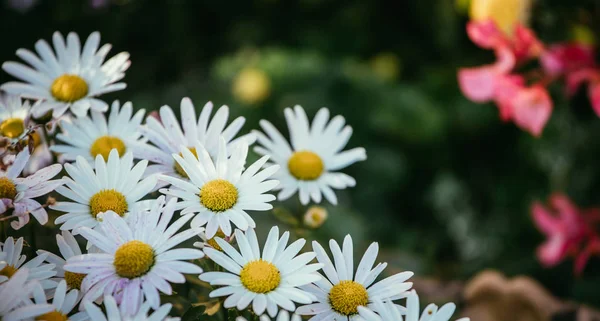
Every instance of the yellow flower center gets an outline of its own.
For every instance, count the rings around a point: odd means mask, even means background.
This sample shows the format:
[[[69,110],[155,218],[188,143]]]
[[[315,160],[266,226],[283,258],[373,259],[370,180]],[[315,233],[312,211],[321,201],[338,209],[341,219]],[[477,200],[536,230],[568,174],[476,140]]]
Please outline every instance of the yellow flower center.
[[[205,242],[213,248],[219,251],[222,251],[222,249],[218,244],[215,239],[217,237],[224,239],[225,238],[225,234],[219,229],[213,238],[210,239]]]
[[[35,320],[54,321],[67,321],[68,317],[64,314],[60,313],[59,311],[55,310],[39,316],[35,318]]]
[[[241,269],[240,278],[242,285],[250,291],[257,293],[267,293],[277,288],[281,280],[281,276],[279,271],[276,266],[269,262],[268,262],[261,259],[249,262]]]
[[[130,241],[120,246],[116,251],[114,257],[114,264],[116,272],[120,277],[132,279],[145,275],[155,263],[155,256],[153,248],[149,245],[141,241],[133,240],[135,241]]]
[[[187,174],[178,162],[175,162],[174,167],[175,171],[181,176],[185,178],[189,178]],[[194,147],[190,147],[189,150],[196,158],[198,157],[197,154],[196,150]],[[183,157],[182,153],[179,153],[179,156]]]
[[[11,180],[6,177],[0,177],[0,199],[14,199],[17,194],[17,191],[16,186]]]
[[[354,281],[348,280],[343,280],[332,287],[329,293],[329,299],[332,309],[341,314],[349,316],[358,313],[357,306],[367,306],[368,302],[368,295],[367,291],[363,285]]]
[[[86,275],[86,274],[77,273],[66,271],[65,270],[64,277],[66,282],[69,289],[75,289],[79,290],[81,288],[81,284]]]
[[[207,182],[200,190],[200,202],[208,209],[214,212],[221,212],[230,209],[236,204],[238,197],[238,193],[237,189],[233,184],[226,180],[221,179],[218,179]]]
[[[0,125],[0,134],[5,137],[12,138],[18,138],[24,133],[25,129],[25,125],[23,119],[17,118],[10,118],[3,121]]]
[[[91,197],[89,202],[90,210],[91,214],[95,217],[99,214],[110,210],[122,216],[126,213],[128,209],[128,205],[125,196],[121,193],[113,189],[104,189],[95,194]]]
[[[18,270],[14,267],[10,265],[6,265],[1,271],[0,269],[0,275],[5,276],[9,278],[13,276],[17,271]]]
[[[116,149],[119,155],[119,156],[123,156],[126,151],[126,147],[124,142],[120,138],[113,136],[102,136],[97,139],[93,143],[90,148],[90,153],[94,158],[98,155],[102,155],[102,156],[106,162],[112,149]]]
[[[293,153],[288,162],[288,167],[290,172],[293,176],[299,180],[314,180],[320,177],[324,169],[324,165],[322,160],[316,153],[309,151],[298,151]]]
[[[56,100],[64,102],[74,102],[84,97],[88,94],[88,86],[84,79],[76,75],[69,74],[65,74],[55,79],[50,89],[52,95]]]

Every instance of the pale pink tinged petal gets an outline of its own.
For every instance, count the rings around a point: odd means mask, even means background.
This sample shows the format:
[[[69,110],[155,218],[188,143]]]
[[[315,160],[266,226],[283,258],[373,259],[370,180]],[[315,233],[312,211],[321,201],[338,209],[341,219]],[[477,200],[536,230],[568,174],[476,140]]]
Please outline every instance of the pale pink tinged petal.
[[[523,77],[519,75],[509,74],[504,74],[496,78],[495,89],[495,101],[500,112],[500,117],[503,121],[507,121],[511,119],[513,114],[513,103],[515,95],[524,87],[525,81]]]
[[[532,216],[533,221],[536,225],[544,234],[551,235],[559,231],[560,231],[560,221],[551,214],[543,205],[536,201],[532,206],[531,210]]]
[[[501,30],[497,26],[493,20],[488,20],[484,21],[472,21],[468,23],[466,28],[467,34],[471,40],[478,46],[485,49],[491,49],[496,48],[501,45],[505,45],[508,41]]]
[[[543,266],[550,267],[557,265],[566,256],[568,248],[567,241],[562,234],[555,234],[551,236],[546,242],[539,246],[536,252],[539,259]]]
[[[480,103],[487,102],[493,99],[494,93],[496,75],[492,66],[483,66],[485,67],[467,68],[463,68],[458,71],[458,80],[459,86],[462,92],[469,100]]]
[[[513,103],[513,119],[515,124],[519,127],[529,132],[534,136],[539,137],[551,115],[553,107],[553,103],[545,87],[537,85],[532,87],[522,89],[515,97]]]
[[[589,85],[588,90],[588,96],[593,109],[597,116],[600,117],[600,82],[596,82]]]

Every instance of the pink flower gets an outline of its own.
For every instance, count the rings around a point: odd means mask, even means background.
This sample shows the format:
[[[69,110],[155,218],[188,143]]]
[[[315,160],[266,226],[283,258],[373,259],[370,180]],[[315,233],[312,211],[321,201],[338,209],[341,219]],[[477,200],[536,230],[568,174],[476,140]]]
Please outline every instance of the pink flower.
[[[493,64],[480,67],[470,68],[463,68],[458,71],[458,81],[462,92],[467,98],[475,102],[481,103],[490,101],[495,98],[497,85],[501,78],[508,74],[514,68],[515,62],[514,56],[510,50],[506,47],[502,47],[496,50],[497,61]]]
[[[528,88],[523,87],[516,91],[516,95],[510,101],[508,109],[510,108],[513,121],[517,126],[529,132],[534,136],[539,137],[543,130],[552,113],[553,103],[545,87],[539,85],[535,85]]]
[[[576,251],[581,243],[585,238],[587,234],[587,225],[579,213],[579,209],[564,195],[560,194],[555,194],[550,197],[549,202],[550,208],[547,208],[538,202],[533,203],[531,211],[533,220],[539,230],[547,236],[547,240],[537,248],[537,256],[543,266],[550,267],[555,266],[568,256],[570,251]]]
[[[501,48],[506,48],[510,50],[518,63],[540,55],[543,51],[543,45],[537,38],[533,31],[521,25],[516,26],[513,36],[509,38],[499,29],[493,20],[486,20],[484,21],[470,21],[467,25],[467,34],[472,41],[481,48],[497,50]]]
[[[564,74],[574,72],[586,68],[593,68],[595,65],[595,51],[592,46],[575,43],[568,43],[564,44],[559,44],[551,46],[550,48],[542,53],[540,57],[540,62],[545,72],[552,76],[559,76]]]

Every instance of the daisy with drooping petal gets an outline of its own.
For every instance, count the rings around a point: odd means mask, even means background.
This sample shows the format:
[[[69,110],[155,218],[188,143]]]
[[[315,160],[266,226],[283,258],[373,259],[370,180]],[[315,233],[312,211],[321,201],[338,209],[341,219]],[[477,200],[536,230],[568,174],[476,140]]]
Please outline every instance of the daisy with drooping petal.
[[[45,303],[39,304],[34,303],[29,300],[31,294],[40,284],[36,281],[31,281],[31,277],[27,268],[21,268],[8,280],[0,285],[0,317],[1,320],[6,321],[32,320],[37,317],[53,310],[53,306]]]
[[[257,316],[267,312],[272,318],[276,315],[279,307],[289,311],[295,311],[295,302],[302,304],[312,303],[316,298],[308,292],[301,290],[299,287],[322,279],[316,271],[324,265],[318,263],[308,264],[315,257],[315,253],[309,252],[298,255],[306,241],[302,238],[287,246],[290,232],[284,232],[280,239],[278,227],[274,226],[269,233],[261,255],[257,238],[254,229],[248,229],[245,233],[240,230],[235,231],[239,252],[221,238],[216,238],[218,245],[222,248],[223,252],[210,248],[205,249],[206,255],[228,272],[207,272],[200,275],[200,279],[214,285],[224,286],[211,292],[209,297],[220,297],[227,296],[223,304],[226,309],[236,307],[240,311],[252,304],[252,310]]]
[[[72,178],[64,178],[66,186],[59,187],[56,192],[73,201],[58,202],[50,208],[67,213],[60,216],[55,220],[55,224],[62,224],[61,230],[73,230],[82,226],[93,228],[98,225],[98,214],[108,211],[112,211],[121,216],[125,216],[130,212],[148,208],[155,201],[145,201],[141,199],[152,191],[156,183],[156,176],[151,176],[141,180],[148,162],[144,159],[133,166],[133,155],[129,151],[121,159],[117,150],[112,149],[106,162],[100,154],[96,156],[94,169],[82,156],[77,156],[75,164],[65,164],[65,169]]]
[[[248,210],[265,211],[273,208],[269,202],[275,199],[273,195],[265,193],[271,190],[279,183],[275,180],[266,180],[278,170],[279,166],[273,165],[259,171],[268,159],[268,155],[263,157],[243,171],[248,149],[248,144],[239,144],[228,159],[226,141],[222,136],[219,140],[219,153],[214,163],[207,150],[200,144],[196,145],[197,156],[186,148],[182,148],[182,156],[173,153],[174,158],[188,176],[191,181],[164,175],[159,178],[173,185],[171,189],[160,189],[162,193],[178,197],[183,200],[178,205],[178,209],[183,209],[181,215],[197,213],[191,223],[192,229],[206,225],[206,237],[210,239],[216,234],[219,229],[228,237],[232,232],[231,221],[241,230],[255,227],[255,221],[245,212]]]
[[[78,35],[72,32],[67,35],[66,41],[58,31],[52,35],[55,53],[46,41],[40,40],[36,42],[35,47],[37,54],[25,49],[17,49],[17,55],[32,67],[16,62],[6,62],[1,66],[5,71],[24,82],[7,82],[0,87],[7,92],[24,97],[41,101],[33,110],[34,116],[39,117],[52,110],[54,118],[61,117],[69,108],[76,116],[84,116],[89,109],[102,112],[108,110],[108,104],[94,97],[107,93],[125,89],[127,84],[118,81],[125,77],[124,72],[130,67],[129,54],[125,52],[120,53],[105,62],[104,61],[111,48],[111,44],[106,44],[99,48],[100,36],[99,32],[93,32],[88,38],[82,48]]]
[[[323,195],[331,204],[337,204],[337,198],[333,190],[355,186],[356,182],[351,176],[336,171],[344,168],[358,161],[366,160],[366,150],[361,147],[343,151],[352,133],[352,128],[348,125],[344,126],[345,121],[342,116],[334,116],[329,123],[329,111],[326,107],[320,109],[310,125],[305,112],[301,106],[295,106],[293,110],[287,107],[284,112],[290,133],[291,147],[281,133],[269,122],[261,119],[260,124],[266,135],[258,131],[254,131],[261,146],[253,148],[258,154],[270,156],[272,162],[281,165],[281,170],[276,173],[274,177],[280,181],[278,200],[286,200],[298,191],[300,200],[303,205],[308,204],[311,198],[315,203],[320,203]]]
[[[169,225],[174,212],[177,199],[173,198],[165,204],[165,196],[160,196],[150,212],[144,211],[132,212],[127,222],[112,210],[103,214],[99,225],[103,233],[84,227],[80,228],[80,234],[104,253],[86,254],[70,258],[64,267],[66,271],[86,274],[82,284],[82,289],[85,293],[83,301],[95,300],[103,294],[112,294],[119,303],[121,312],[132,315],[137,313],[144,297],[153,309],[158,309],[160,305],[159,291],[169,295],[173,294],[170,283],[185,283],[184,274],[198,274],[203,272],[199,266],[185,261],[204,257],[204,253],[200,250],[187,248],[175,249],[172,248],[196,235],[194,230],[189,229],[176,233],[189,220],[191,216],[182,216]]]
[[[79,297],[79,290],[74,289],[67,292],[67,282],[63,279],[58,285],[54,293],[52,303],[53,310],[43,314],[36,318],[36,320],[59,321],[79,321],[88,320],[87,312],[78,312],[70,316],[68,316],[76,305]],[[41,287],[37,287],[33,292],[33,298],[36,304],[42,305],[47,303],[47,299],[45,294]]]
[[[134,157],[138,157],[135,151],[137,145],[141,144],[140,139],[141,134],[139,129],[145,110],[141,109],[132,116],[133,110],[131,102],[126,102],[121,108],[119,101],[113,101],[108,119],[108,122],[103,112],[92,111],[90,116],[80,117],[72,121],[65,121],[61,122],[62,132],[56,137],[65,144],[58,144],[51,147],[51,150],[61,154],[65,161],[75,161],[78,155],[83,157],[92,164],[97,155],[101,155],[107,161],[109,154],[112,149],[116,149],[121,157],[127,152],[133,152]]]
[[[425,309],[419,318],[420,311],[419,304],[419,298],[416,292],[413,289],[407,296],[406,316],[404,320],[407,321],[449,321],[457,306],[453,303],[448,303],[439,308],[434,304],[429,304]],[[389,301],[384,303],[377,301],[374,304],[374,309],[377,314],[376,314],[370,309],[361,306],[358,308],[360,316],[366,321],[393,321],[402,320],[401,314],[396,305]],[[470,321],[470,318],[461,318],[455,321]]]
[[[106,314],[97,306],[90,302],[85,302],[85,309],[92,321],[178,321],[181,319],[168,317],[168,314],[172,308],[172,304],[168,303],[161,306],[148,316],[148,314],[151,307],[148,301],[142,304],[138,312],[134,315],[123,314],[118,308],[116,300],[111,296],[105,296],[103,301],[106,309]]]
[[[34,280],[39,282],[44,289],[53,289],[58,283],[50,279],[50,278],[56,275],[56,271],[54,271],[55,265],[42,263],[46,260],[48,254],[43,253],[25,263],[26,257],[25,255],[21,255],[24,241],[22,237],[16,240],[9,236],[3,244],[0,243],[0,253],[4,253],[4,259],[6,264],[0,272],[1,275],[11,278],[20,270],[24,268],[28,270],[28,280]]]
[[[69,258],[83,254],[74,236],[69,231],[62,231],[61,234],[56,235],[57,244],[62,257],[44,250],[38,250],[37,255],[47,254],[46,262],[47,262],[55,265],[56,277],[65,280],[68,289],[73,289],[81,291],[81,284],[86,274],[75,273],[64,270],[64,266]]]
[[[378,244],[375,242],[371,244],[363,256],[354,274],[353,245],[349,234],[345,238],[341,250],[337,242],[330,240],[329,244],[334,259],[334,263],[330,260],[323,247],[317,242],[313,240],[313,249],[319,262],[324,264],[323,271],[327,277],[304,288],[309,291],[317,297],[318,303],[299,307],[295,312],[301,315],[315,315],[310,320],[320,320],[325,319],[341,321],[346,320],[354,320],[358,314],[358,307],[363,306],[373,310],[373,301],[392,301],[405,297],[408,291],[412,286],[412,282],[404,282],[413,275],[412,271],[399,273],[374,283],[379,274],[385,269],[387,263],[380,263],[372,269],[378,253]]]
[[[17,218],[11,222],[11,226],[15,229],[19,229],[29,222],[30,213],[40,224],[44,225],[48,220],[48,215],[44,207],[38,202],[34,198],[40,197],[54,190],[65,183],[63,180],[50,180],[62,170],[62,165],[56,164],[49,166],[38,171],[34,174],[24,178],[19,177],[30,157],[29,150],[25,149],[16,156],[13,163],[6,172],[0,172],[0,214],[4,213],[10,208],[14,209],[10,216]]]
[[[22,100],[19,96],[0,93],[0,135],[9,139],[13,142],[23,137],[27,130],[30,124],[30,112],[31,106],[28,100]]]
[[[152,116],[147,117],[146,124],[141,130],[146,138],[158,148],[148,146],[143,153],[143,158],[155,163],[148,168],[148,174],[158,173],[181,178],[188,179],[187,174],[173,158],[172,154],[178,154],[182,156],[181,149],[182,145],[193,154],[197,155],[196,147],[199,142],[212,158],[216,160],[219,150],[219,141],[220,137],[224,138],[229,151],[234,151],[239,144],[251,145],[255,140],[255,135],[247,134],[234,139],[244,124],[245,118],[239,117],[226,127],[229,115],[229,108],[225,106],[220,107],[210,121],[213,105],[210,101],[204,106],[197,120],[193,102],[188,98],[183,98],[180,105],[182,126],[181,127],[173,111],[169,106],[160,107],[160,120]]]

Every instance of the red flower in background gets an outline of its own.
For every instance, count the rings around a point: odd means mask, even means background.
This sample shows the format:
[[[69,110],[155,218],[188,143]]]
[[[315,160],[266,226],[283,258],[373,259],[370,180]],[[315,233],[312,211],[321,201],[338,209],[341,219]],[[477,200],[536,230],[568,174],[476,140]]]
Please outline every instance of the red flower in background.
[[[472,41],[480,47],[486,49],[491,49],[495,51],[497,61],[493,64],[480,67],[459,69],[458,80],[461,89],[465,96],[471,100],[480,103],[494,101],[499,108],[501,120],[512,121],[519,127],[536,136],[540,135],[552,112],[553,103],[545,87],[537,84],[527,87],[526,80],[523,76],[513,73],[517,66],[539,56],[543,51],[543,46],[531,30],[519,25],[515,29],[513,38],[509,38],[500,30],[492,20],[478,22],[469,22],[467,26],[467,33]]]
[[[555,194],[550,197],[547,207],[536,201],[532,206],[531,211],[533,220],[538,229],[547,236],[547,240],[537,248],[537,256],[541,264],[547,267],[552,267],[558,264],[566,258],[570,256],[576,256],[575,267],[576,274],[580,274],[583,270],[589,259],[592,255],[600,254],[600,238],[595,230],[595,224],[600,222],[600,209],[596,209],[582,210],[572,203],[567,196],[560,194]]]

